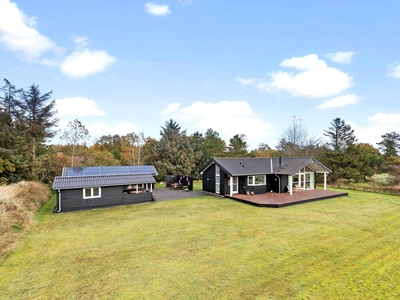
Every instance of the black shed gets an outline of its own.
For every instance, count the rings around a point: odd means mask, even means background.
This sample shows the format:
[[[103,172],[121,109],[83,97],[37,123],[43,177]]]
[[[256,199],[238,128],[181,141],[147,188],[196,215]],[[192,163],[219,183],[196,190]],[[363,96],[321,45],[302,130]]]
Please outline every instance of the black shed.
[[[57,202],[55,212],[63,212],[121,205],[134,204],[148,202],[152,201],[152,193],[155,180],[153,176],[158,175],[156,169],[152,166],[109,166],[105,167],[76,167],[64,168],[61,176],[55,178],[52,189],[57,191]]]

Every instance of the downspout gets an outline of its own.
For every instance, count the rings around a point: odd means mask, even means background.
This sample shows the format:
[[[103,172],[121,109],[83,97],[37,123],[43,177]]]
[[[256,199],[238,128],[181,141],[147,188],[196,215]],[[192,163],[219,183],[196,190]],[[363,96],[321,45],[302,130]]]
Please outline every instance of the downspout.
[[[274,174],[278,179],[279,185],[279,193],[281,193],[281,186],[280,177],[278,175]]]
[[[278,179],[279,185],[279,193],[281,193],[281,186],[280,177],[273,172],[273,164],[272,159],[270,159],[271,171],[271,173],[275,175]]]
[[[58,210],[56,211],[57,213],[61,212],[61,192],[59,188],[58,191]]]

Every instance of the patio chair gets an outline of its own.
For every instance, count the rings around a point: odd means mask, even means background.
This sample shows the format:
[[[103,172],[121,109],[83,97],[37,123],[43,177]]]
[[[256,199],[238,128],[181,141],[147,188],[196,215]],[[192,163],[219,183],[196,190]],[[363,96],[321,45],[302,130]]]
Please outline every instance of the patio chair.
[[[300,189],[299,185],[295,185],[293,191],[294,192],[296,193],[301,192],[301,187]]]

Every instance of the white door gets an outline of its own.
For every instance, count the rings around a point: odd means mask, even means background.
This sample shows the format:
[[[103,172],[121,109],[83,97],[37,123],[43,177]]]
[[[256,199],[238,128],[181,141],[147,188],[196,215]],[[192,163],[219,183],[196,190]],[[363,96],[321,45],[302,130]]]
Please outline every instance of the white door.
[[[232,190],[233,195],[234,193],[238,193],[238,187],[239,189],[238,181],[238,177],[232,177],[232,183],[233,181]],[[230,180],[228,181],[229,183],[230,185]]]
[[[300,189],[305,189],[305,174],[303,173],[298,174],[300,175],[299,178],[299,185]]]

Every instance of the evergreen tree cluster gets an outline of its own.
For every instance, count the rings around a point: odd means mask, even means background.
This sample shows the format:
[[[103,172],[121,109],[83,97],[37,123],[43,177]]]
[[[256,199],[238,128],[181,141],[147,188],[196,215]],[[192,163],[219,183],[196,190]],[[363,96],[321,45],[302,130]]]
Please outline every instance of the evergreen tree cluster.
[[[47,140],[55,135],[55,129],[58,123],[58,119],[56,118],[55,101],[51,100],[52,92],[41,94],[38,85],[33,84],[26,90],[22,89],[18,89],[5,78],[5,84],[1,89],[3,94],[0,98],[0,125],[1,129],[0,136],[0,183],[16,182],[24,179],[31,180],[40,180],[48,176],[49,170],[43,170],[43,166],[48,164],[48,158],[52,155],[45,143]]]

